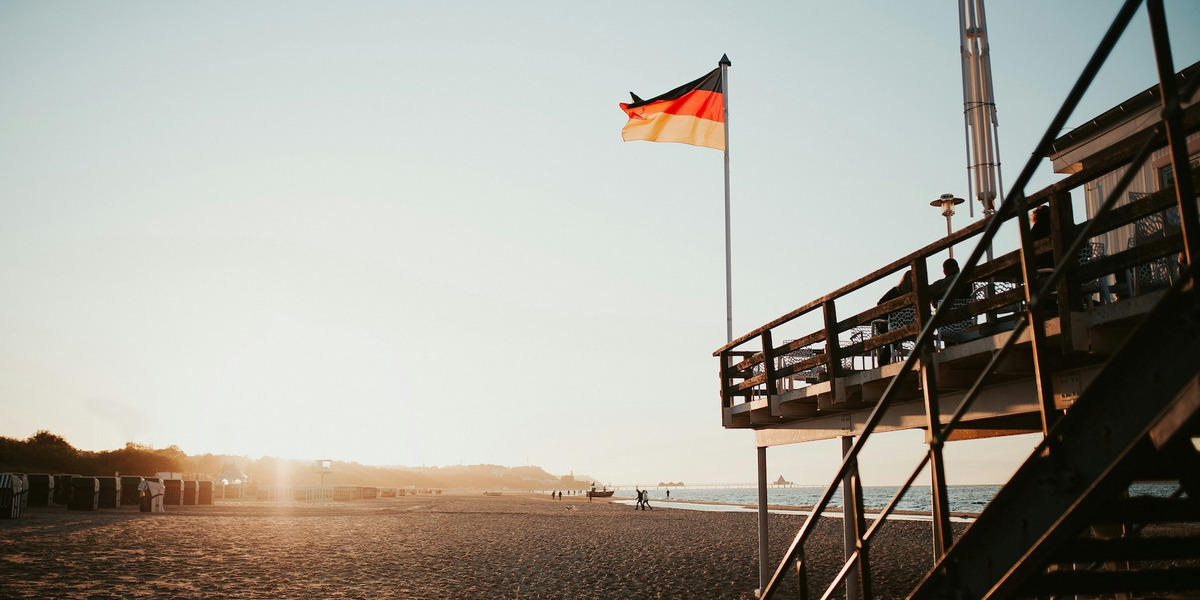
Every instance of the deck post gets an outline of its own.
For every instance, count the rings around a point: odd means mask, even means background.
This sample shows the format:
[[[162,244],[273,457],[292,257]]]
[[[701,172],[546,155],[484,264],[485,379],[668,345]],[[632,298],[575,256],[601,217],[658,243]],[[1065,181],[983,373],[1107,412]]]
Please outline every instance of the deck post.
[[[838,335],[839,333],[836,309],[834,300],[830,299],[822,304],[825,336],[825,354],[827,362],[827,369],[832,387],[834,391],[834,402],[840,402],[845,399],[838,394],[838,385],[836,379],[842,375],[841,360],[841,352]]]
[[[1058,233],[1051,236],[1055,264],[1065,254],[1074,237],[1076,229],[1070,191],[1060,191],[1053,194],[1050,199],[1051,230]],[[1058,279],[1055,290],[1059,299],[1057,313],[1059,317],[1063,352],[1065,354],[1075,351],[1085,351],[1088,349],[1075,347],[1074,329],[1070,313],[1077,308],[1082,308],[1082,301],[1078,279],[1069,274]]]
[[[861,527],[863,515],[861,488],[856,464],[847,472],[842,481],[843,498],[844,554],[846,560],[850,560],[856,551],[865,551],[862,542],[862,531]],[[857,568],[850,571],[845,578],[846,600],[864,600],[860,594],[861,582],[865,579],[859,576],[863,572],[866,556],[860,556]],[[855,436],[841,436],[842,457],[849,453],[853,446]]]
[[[776,375],[773,339],[770,328],[762,333],[763,361],[763,370],[765,377],[765,391],[768,398],[778,394],[778,390],[776,382]]]
[[[770,577],[768,550],[768,534],[767,483],[766,446],[757,446],[758,522],[759,566],[759,586],[756,592],[756,597],[765,589]]]

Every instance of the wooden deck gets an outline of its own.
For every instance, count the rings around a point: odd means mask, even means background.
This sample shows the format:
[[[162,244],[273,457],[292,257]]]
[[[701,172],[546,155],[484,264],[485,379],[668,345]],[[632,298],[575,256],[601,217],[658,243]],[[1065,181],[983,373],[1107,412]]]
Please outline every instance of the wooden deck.
[[[795,386],[767,397],[756,397],[724,408],[723,419],[726,428],[756,428],[758,445],[767,446],[835,438],[859,431],[891,380],[902,369],[899,362],[864,370],[844,371],[836,379],[812,383],[796,382]],[[1029,332],[1025,331],[999,369],[991,377],[951,439],[965,439],[1041,431]],[[1163,294],[1155,292],[1072,314],[1073,329],[1081,339],[1069,341],[1071,347],[1088,349],[1066,355],[1052,377],[1056,409],[1067,409],[1101,369],[1103,363]],[[936,381],[943,421],[953,412],[992,355],[1013,335],[1009,330],[943,348],[930,357],[938,375]],[[898,391],[897,399],[876,430],[891,431],[926,427],[924,396],[917,379],[909,378]],[[1056,317],[1045,321],[1047,340],[1054,349],[1064,348],[1060,319]]]
[[[811,302],[739,338],[714,353],[721,361],[722,425],[730,429],[755,429],[757,446],[770,446],[856,435],[899,370],[907,348],[933,318],[940,293],[926,263],[952,245],[963,246],[985,229],[982,221],[900,259],[828,295]],[[1169,265],[1183,248],[1180,234],[1165,229],[1154,240],[1111,254],[1084,257],[1072,264],[1056,286],[1054,305],[1038,311],[1045,337],[1041,359],[1050,380],[1055,410],[1067,409],[1162,294],[1170,279]],[[1023,317],[1027,298],[1023,283],[1021,251],[1017,250],[983,263],[961,277],[973,300],[947,310],[937,321],[959,325],[928,357],[942,416],[950,415],[993,355],[1007,340],[1016,320]],[[1028,328],[1005,358],[982,383],[981,394],[964,417],[953,439],[1009,435],[1043,430],[1035,373],[1035,357]],[[1048,203],[1052,214],[1051,234],[1029,243],[1030,262],[1058,260],[1085,224],[1074,220],[1068,186],[1059,184],[1031,196],[1029,204]],[[920,428],[928,424],[922,375],[898,379],[895,399],[879,424],[880,431]],[[876,282],[897,280],[905,270],[911,273],[913,291],[847,317],[838,317],[838,303],[859,292]],[[1112,211],[1095,224],[1097,233],[1158,216],[1171,207],[1172,194],[1159,191]],[[804,318],[819,318],[824,327],[782,342],[774,341]],[[1143,278],[1149,264],[1155,266],[1159,280]],[[907,314],[907,324],[896,324],[899,314]],[[916,356],[915,373],[926,373]]]

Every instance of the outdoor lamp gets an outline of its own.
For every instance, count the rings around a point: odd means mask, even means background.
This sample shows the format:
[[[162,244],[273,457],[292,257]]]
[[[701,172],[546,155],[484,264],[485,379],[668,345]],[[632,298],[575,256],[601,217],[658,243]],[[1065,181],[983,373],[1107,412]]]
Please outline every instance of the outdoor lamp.
[[[952,217],[955,213],[954,208],[955,205],[961,204],[966,200],[956,197],[953,194],[947,193],[942,195],[937,199],[931,201],[930,205],[936,207],[940,207],[942,216],[946,217],[947,237],[951,236],[952,230],[951,221]],[[949,257],[953,259],[953,247],[949,247]]]

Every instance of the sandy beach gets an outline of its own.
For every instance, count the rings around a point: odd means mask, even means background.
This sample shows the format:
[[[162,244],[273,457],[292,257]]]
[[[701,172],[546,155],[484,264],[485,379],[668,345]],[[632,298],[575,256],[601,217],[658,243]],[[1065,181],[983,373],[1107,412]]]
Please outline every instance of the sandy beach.
[[[752,513],[706,512],[672,509],[659,502],[653,511],[638,511],[622,503],[507,493],[499,497],[468,494],[390,498],[352,502],[290,503],[221,500],[214,506],[168,506],[168,514],[139,513],[135,507],[73,513],[61,507],[29,509],[20,520],[0,521],[0,596],[8,598],[436,598],[688,598],[751,599],[757,584],[757,516]],[[901,598],[931,564],[930,523],[900,520],[884,527],[871,551],[877,598]],[[842,551],[840,519],[823,519],[806,555],[816,568],[813,583],[827,582]],[[771,515],[771,555],[781,556],[804,517],[791,515]],[[780,597],[797,597],[793,573]]]

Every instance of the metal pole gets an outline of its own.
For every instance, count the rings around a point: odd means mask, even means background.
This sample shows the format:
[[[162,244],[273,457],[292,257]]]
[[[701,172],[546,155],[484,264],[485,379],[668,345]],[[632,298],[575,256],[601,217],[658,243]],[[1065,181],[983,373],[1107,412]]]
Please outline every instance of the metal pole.
[[[730,174],[729,139],[729,112],[728,67],[732,65],[726,54],[720,61],[722,90],[724,134],[724,186],[725,236],[726,273],[727,319],[727,342],[731,342],[733,338],[732,309],[732,282],[731,263]]]
[[[767,490],[767,484],[766,447],[757,447],[758,483],[758,505],[759,557],[759,585],[756,596],[765,588],[770,576],[768,565],[768,542],[767,535],[768,531]]]
[[[951,222],[952,216],[948,214],[946,215],[947,231],[947,239],[952,235],[952,226]],[[949,258],[954,259],[953,246],[948,247]]]
[[[719,63],[721,72],[725,150],[724,148],[725,236],[727,315],[727,342],[731,342],[733,338],[731,247],[730,172],[729,143],[729,112],[728,69],[732,64],[727,55],[723,55]],[[766,447],[757,447],[758,491],[759,565],[759,590],[764,589],[769,578],[768,559],[768,529]]]

